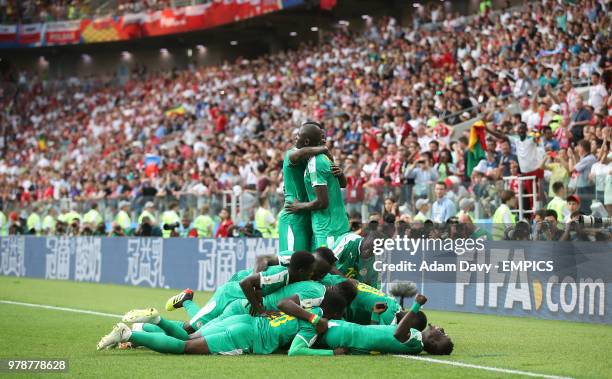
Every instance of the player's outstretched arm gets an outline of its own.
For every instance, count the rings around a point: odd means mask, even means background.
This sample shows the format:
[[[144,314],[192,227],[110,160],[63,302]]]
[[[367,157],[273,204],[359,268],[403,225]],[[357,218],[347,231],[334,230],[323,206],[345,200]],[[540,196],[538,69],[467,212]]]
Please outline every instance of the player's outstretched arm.
[[[415,298],[415,302],[412,307],[401,320],[396,329],[394,335],[395,338],[402,343],[407,341],[410,336],[410,329],[417,327],[418,323],[417,313],[419,312],[421,306],[427,302],[427,298],[421,294],[417,294]]]
[[[292,356],[327,356],[340,355],[345,353],[345,349],[337,349],[333,350],[323,349],[314,349],[309,346],[309,342],[303,337],[298,334],[293,340],[287,355]]]
[[[253,273],[257,273],[265,271],[268,267],[269,266],[279,265],[279,261],[277,256],[272,254],[267,254],[269,255],[260,255],[256,257],[256,260]]]
[[[289,160],[292,164],[296,164],[303,161],[306,161],[312,157],[321,154],[325,154],[332,160],[331,154],[326,146],[310,146],[308,147],[304,147],[294,150],[289,156]]]
[[[289,204],[285,204],[285,210],[290,213],[295,213],[301,211],[309,211],[325,209],[328,207],[329,202],[327,186],[325,185],[319,185],[314,187],[314,191],[316,196],[315,200],[308,202],[300,203],[296,202]]]
[[[261,277],[259,273],[255,273],[240,281],[240,286],[250,304],[251,304],[252,314],[261,314],[265,313],[265,312],[258,296],[255,289],[260,287],[260,283]]]

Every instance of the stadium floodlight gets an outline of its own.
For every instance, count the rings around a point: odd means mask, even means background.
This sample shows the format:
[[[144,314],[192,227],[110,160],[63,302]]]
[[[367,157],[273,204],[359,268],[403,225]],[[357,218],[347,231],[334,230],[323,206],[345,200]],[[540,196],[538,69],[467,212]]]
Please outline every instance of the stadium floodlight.
[[[293,37],[297,36],[298,33],[294,31],[290,32],[289,35]]]
[[[320,29],[318,27],[314,26],[309,29],[314,32],[316,32]]]
[[[238,45],[238,41],[234,40],[232,40],[231,42],[230,40],[230,45],[234,46]]]

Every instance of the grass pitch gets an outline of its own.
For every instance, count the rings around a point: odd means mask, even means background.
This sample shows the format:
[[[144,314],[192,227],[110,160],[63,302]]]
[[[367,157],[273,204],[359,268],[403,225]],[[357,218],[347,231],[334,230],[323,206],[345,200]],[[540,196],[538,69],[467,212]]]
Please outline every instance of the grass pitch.
[[[526,375],[502,371],[488,371],[482,368],[463,367],[391,356],[289,357],[283,355],[227,357],[211,356],[175,356],[159,354],[145,349],[97,352],[95,346],[101,336],[107,333],[118,319],[112,317],[0,303],[0,359],[64,358],[69,360],[69,372],[64,374],[18,374],[18,377],[49,375],[69,377],[175,378],[316,378],[320,377],[345,378],[382,378],[405,377],[438,378],[480,378],[521,377]],[[612,326],[569,322],[430,311],[426,310],[430,322],[444,326],[455,342],[455,352],[449,357],[431,357],[440,360],[511,370],[518,370],[534,374],[581,378],[612,378]],[[0,276],[0,300],[5,300],[117,314],[124,314],[128,309],[155,306],[161,311],[167,298],[178,291],[172,290],[6,277]],[[161,312],[166,318],[187,319],[186,314],[181,309],[173,312]],[[203,305],[211,294],[197,292],[195,299],[198,304]]]

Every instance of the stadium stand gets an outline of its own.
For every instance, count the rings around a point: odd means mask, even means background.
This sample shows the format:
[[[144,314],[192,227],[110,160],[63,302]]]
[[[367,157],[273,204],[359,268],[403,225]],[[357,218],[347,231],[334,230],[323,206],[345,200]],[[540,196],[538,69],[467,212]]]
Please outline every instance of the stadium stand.
[[[1,201],[8,219],[3,227],[25,223],[34,208],[43,216],[52,207],[61,214],[87,212],[93,202],[98,204],[111,234],[116,214],[124,201],[130,202],[131,231],[138,229],[136,220],[147,202],[152,201],[156,216],[175,200],[190,221],[206,206],[213,219],[227,206],[236,225],[252,224],[259,197],[266,197],[274,215],[282,208],[282,178],[279,174],[284,152],[293,144],[295,127],[312,118],[324,123],[331,153],[347,172],[346,208],[352,218],[364,222],[381,215],[387,223],[412,222],[417,216],[443,223],[456,216],[460,222],[491,221],[499,207],[499,195],[504,188],[520,194],[513,212],[532,221],[544,219],[542,211],[555,197],[555,182],[563,183],[562,202],[573,193],[582,213],[606,216],[612,212],[611,97],[610,16],[601,2],[591,0],[579,2],[528,2],[519,8],[484,9],[477,15],[446,14],[443,7],[420,7],[411,26],[400,26],[395,18],[368,19],[364,32],[357,34],[344,28],[324,32],[320,45],[303,45],[299,49],[218,66],[159,72],[140,67],[123,86],[110,77],[75,78],[54,82],[20,71],[19,85],[3,85],[1,118],[11,131],[0,165]],[[2,13],[15,20],[14,2],[4,1]],[[52,6],[85,6],[88,2],[35,2]],[[130,11],[149,2],[119,1]],[[523,122],[529,134],[525,140],[515,136]],[[475,140],[483,150],[474,162]],[[558,211],[568,213],[572,208],[563,202]],[[65,233],[82,233],[83,225]],[[472,126],[482,119],[483,129]]]

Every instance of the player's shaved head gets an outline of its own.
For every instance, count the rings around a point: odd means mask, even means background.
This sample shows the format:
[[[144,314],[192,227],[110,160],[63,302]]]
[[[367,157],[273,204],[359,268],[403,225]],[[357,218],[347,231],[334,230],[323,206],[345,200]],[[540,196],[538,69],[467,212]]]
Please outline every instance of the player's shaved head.
[[[435,355],[450,355],[454,349],[454,345],[452,341],[448,335],[444,331],[444,329],[430,324],[426,330],[422,332],[422,339],[424,350],[430,354]]]
[[[329,291],[336,292],[342,296],[345,301],[347,305],[353,301],[357,295],[357,287],[350,279],[345,281],[337,284],[331,287],[329,287]]]
[[[347,302],[341,294],[336,291],[326,291],[324,298],[320,306],[324,312],[323,317],[330,319],[341,319],[347,306]]]
[[[289,267],[293,269],[301,269],[306,268],[310,266],[314,263],[314,256],[308,252],[304,251],[297,251],[292,254],[290,260]]]
[[[320,247],[315,250],[315,254],[319,256],[331,265],[334,265],[337,260],[337,259],[334,255],[332,250],[327,247]]]
[[[323,144],[324,140],[324,132],[322,127],[319,123],[312,121],[307,121],[301,126],[297,136],[296,147],[300,148],[310,146],[319,146]]]
[[[296,282],[305,280],[309,280],[312,276],[313,270],[313,265],[315,260],[314,255],[310,253],[305,251],[298,251],[293,253],[290,259],[288,270],[289,270],[291,282]]]
[[[328,274],[334,266],[337,259],[329,248],[325,247],[321,247],[316,249],[314,253],[315,261],[313,265],[313,271],[312,280],[317,281],[321,280],[324,276]]]

